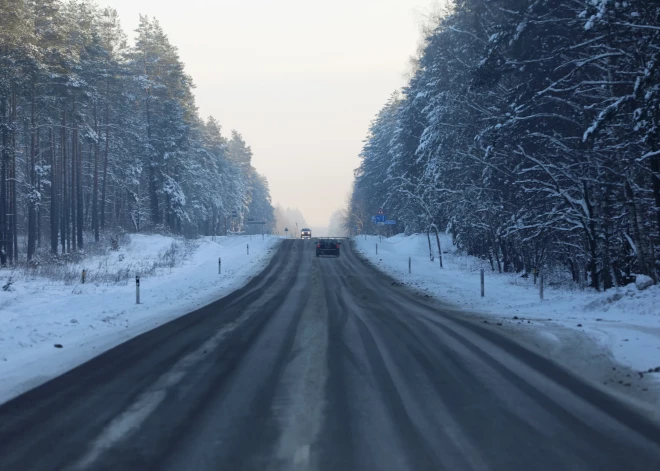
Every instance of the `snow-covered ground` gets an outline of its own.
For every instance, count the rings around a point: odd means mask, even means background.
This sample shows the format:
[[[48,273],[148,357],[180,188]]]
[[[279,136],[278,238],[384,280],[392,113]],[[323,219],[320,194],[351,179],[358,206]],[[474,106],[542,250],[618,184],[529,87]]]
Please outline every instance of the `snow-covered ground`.
[[[580,365],[577,369],[596,368],[592,363],[596,361],[592,346],[596,344],[611,355],[616,362],[631,369],[625,376],[608,379],[627,386],[631,382],[642,391],[647,389],[644,383],[655,383],[652,388],[657,390],[660,382],[660,371],[648,374],[649,369],[660,368],[660,286],[653,286],[641,292],[634,284],[600,293],[590,290],[544,287],[544,300],[540,299],[538,285],[534,285],[532,277],[525,279],[515,274],[499,274],[492,271],[488,262],[457,253],[449,236],[441,235],[444,268],[440,269],[434,237],[432,241],[436,255],[434,262],[430,261],[426,235],[398,236],[388,238],[372,236],[355,238],[356,248],[376,266],[393,277],[414,288],[476,315],[488,314],[483,321],[527,331],[533,335],[534,343],[550,356],[570,367]],[[480,296],[480,268],[485,268],[485,297]],[[411,256],[412,273],[408,274],[408,260]]]
[[[89,257],[83,263],[66,267],[67,272],[76,274],[87,268],[87,281],[84,285],[76,278],[74,283],[21,273],[13,273],[12,291],[0,291],[0,403],[44,382],[137,335],[213,301],[240,287],[265,267],[280,239],[272,236],[254,236],[218,237],[214,242],[210,237],[190,242],[159,235],[132,235],[129,242],[116,251],[109,251],[106,255]],[[136,304],[135,274],[140,274],[140,305]],[[0,285],[4,285],[12,272],[2,269]],[[222,275],[218,274],[218,257],[222,257]]]

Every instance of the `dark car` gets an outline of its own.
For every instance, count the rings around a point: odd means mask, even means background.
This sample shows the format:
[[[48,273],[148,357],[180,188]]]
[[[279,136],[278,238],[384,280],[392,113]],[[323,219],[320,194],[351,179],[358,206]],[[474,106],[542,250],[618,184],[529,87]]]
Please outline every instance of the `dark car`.
[[[321,255],[333,255],[339,257],[340,255],[340,250],[341,242],[335,239],[329,238],[322,238],[318,240],[316,247],[316,256],[318,257]]]

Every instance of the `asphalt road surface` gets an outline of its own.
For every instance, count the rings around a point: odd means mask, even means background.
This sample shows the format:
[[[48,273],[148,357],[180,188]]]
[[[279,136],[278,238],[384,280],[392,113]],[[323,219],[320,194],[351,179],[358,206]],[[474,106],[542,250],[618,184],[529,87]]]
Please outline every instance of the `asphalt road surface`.
[[[660,429],[612,398],[496,332],[443,311],[439,306],[394,284],[357,257],[345,242],[341,257],[316,258],[312,241],[285,240],[268,267],[245,287],[204,308],[129,341],[58,378],[0,406],[0,470],[330,470],[335,471],[476,470],[533,471],[590,470],[660,470]]]

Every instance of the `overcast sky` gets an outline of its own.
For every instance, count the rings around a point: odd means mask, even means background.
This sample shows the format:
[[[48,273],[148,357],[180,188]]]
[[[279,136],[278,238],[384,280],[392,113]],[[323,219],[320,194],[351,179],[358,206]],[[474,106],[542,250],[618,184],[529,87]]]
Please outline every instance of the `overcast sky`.
[[[112,6],[118,10],[124,29],[132,39],[140,13],[157,17],[196,84],[196,102],[203,118],[213,114],[220,122],[227,137],[233,128],[241,133],[254,152],[253,166],[268,179],[274,204],[300,208],[309,224],[322,226],[327,224],[332,211],[344,207],[353,177],[353,171],[359,164],[358,156],[370,122],[391,93],[405,84],[405,75],[409,70],[409,58],[414,55],[420,40],[420,29],[435,0],[128,0],[98,0],[98,4]]]

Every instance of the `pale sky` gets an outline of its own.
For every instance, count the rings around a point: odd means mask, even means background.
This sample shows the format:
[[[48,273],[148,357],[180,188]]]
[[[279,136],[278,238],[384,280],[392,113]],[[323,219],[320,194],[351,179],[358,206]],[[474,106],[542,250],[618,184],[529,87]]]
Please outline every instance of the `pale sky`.
[[[359,164],[358,156],[370,122],[392,92],[404,85],[410,57],[414,56],[421,37],[420,28],[436,1],[432,0],[176,0],[98,0],[99,4],[117,8],[124,30],[132,40],[140,12],[158,19],[196,84],[196,102],[202,117],[213,115],[222,124],[225,137],[234,129],[238,130],[254,151],[253,166],[268,179],[274,204],[299,208],[310,225],[326,226],[333,210],[344,207],[353,177],[353,171]]]

